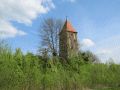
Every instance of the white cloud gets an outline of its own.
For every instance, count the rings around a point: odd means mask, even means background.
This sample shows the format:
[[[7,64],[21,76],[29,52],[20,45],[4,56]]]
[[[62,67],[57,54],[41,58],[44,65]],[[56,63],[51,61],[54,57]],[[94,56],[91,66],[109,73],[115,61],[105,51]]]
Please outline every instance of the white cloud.
[[[98,51],[97,54],[101,55],[110,54],[113,52],[108,49],[102,49]]]
[[[91,39],[85,38],[87,39],[83,39],[81,43],[83,46],[84,47],[91,47],[95,45],[95,44]]]
[[[0,24],[0,38],[3,38],[14,37],[18,35],[21,36],[22,35],[26,35],[26,33],[20,30],[18,30],[11,25],[11,23],[3,21],[1,21]]]
[[[15,21],[19,23],[22,23],[28,25],[32,23],[32,20],[36,19],[40,14],[43,14],[48,12],[51,8],[55,8],[54,4],[53,4],[52,0],[0,0],[0,21],[2,21],[0,26],[1,29],[0,29],[2,33],[2,36],[0,33],[0,37],[5,36],[5,37],[9,36],[7,37],[12,37],[18,35],[24,35],[26,34],[22,31],[16,29],[11,23],[11,21]],[[5,23],[2,23],[3,22]]]
[[[119,56],[120,52],[120,17],[113,17],[110,19],[106,21],[106,20],[102,22],[102,24],[97,25],[95,21],[90,19],[86,17],[84,18],[82,18],[80,26],[82,27],[77,28],[81,30],[77,33],[81,35],[78,36],[82,35],[82,37],[86,37],[93,38],[95,41],[95,45],[94,47],[90,47],[86,48],[86,46],[84,50],[89,50],[96,54],[101,60],[102,62],[106,62],[109,58],[113,58],[114,62],[116,63],[120,63],[120,54]]]
[[[113,59],[115,63],[120,63],[120,54],[119,56],[120,52],[120,44],[119,39],[120,41],[120,36],[118,35],[119,36],[114,36],[107,39],[103,40],[98,43],[97,44],[95,48],[93,49],[95,49],[94,52],[100,57],[102,62],[106,62],[109,58],[113,58]]]

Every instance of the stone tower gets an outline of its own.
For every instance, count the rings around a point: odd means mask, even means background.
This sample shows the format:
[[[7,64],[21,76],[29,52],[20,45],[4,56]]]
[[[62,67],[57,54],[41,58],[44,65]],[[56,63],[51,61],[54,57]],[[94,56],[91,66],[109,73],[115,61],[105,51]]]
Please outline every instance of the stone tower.
[[[65,23],[59,35],[59,50],[60,48],[59,55],[60,57],[66,60],[70,57],[77,54],[78,52],[78,46],[77,37],[77,33],[73,27],[72,26],[70,22],[66,19]]]

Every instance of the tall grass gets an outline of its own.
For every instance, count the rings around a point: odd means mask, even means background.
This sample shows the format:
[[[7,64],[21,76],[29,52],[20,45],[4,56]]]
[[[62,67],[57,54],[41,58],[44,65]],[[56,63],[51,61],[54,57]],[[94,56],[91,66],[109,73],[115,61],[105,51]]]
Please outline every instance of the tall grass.
[[[70,59],[69,60],[67,64],[61,64],[60,60],[58,58],[54,58],[47,60],[47,62],[43,61],[45,60],[31,53],[27,53],[26,55],[23,55],[22,51],[19,49],[18,48],[14,54],[9,48],[3,47],[0,50],[0,90],[87,90],[91,89],[96,90],[114,90],[113,87],[116,90],[120,87],[120,65],[114,64],[106,64],[98,63],[100,64],[86,63],[86,62],[82,56],[77,57],[73,57]]]

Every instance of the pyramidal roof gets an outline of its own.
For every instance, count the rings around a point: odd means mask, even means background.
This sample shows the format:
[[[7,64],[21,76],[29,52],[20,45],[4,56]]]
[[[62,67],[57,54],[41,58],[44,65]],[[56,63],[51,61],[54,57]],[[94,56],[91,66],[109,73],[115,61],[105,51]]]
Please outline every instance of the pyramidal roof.
[[[64,29],[70,32],[76,32],[76,31],[68,20],[66,19],[64,26]]]

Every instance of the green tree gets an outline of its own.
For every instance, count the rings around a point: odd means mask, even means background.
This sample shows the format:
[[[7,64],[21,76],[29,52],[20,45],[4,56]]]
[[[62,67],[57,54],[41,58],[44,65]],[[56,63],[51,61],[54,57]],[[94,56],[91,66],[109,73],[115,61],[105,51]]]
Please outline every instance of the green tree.
[[[38,60],[39,62],[38,58],[39,60],[38,56],[36,56],[33,54],[29,52],[25,55],[25,59],[27,63],[27,65],[28,63],[30,67],[37,66],[38,64]]]
[[[14,55],[14,58],[19,66],[22,68],[23,61],[24,59],[23,54],[20,48],[17,48]]]
[[[85,62],[91,62],[94,63],[92,62],[99,63],[100,62],[99,58],[94,54],[93,53],[89,51],[84,51],[86,52],[79,52],[79,54],[81,54]]]

